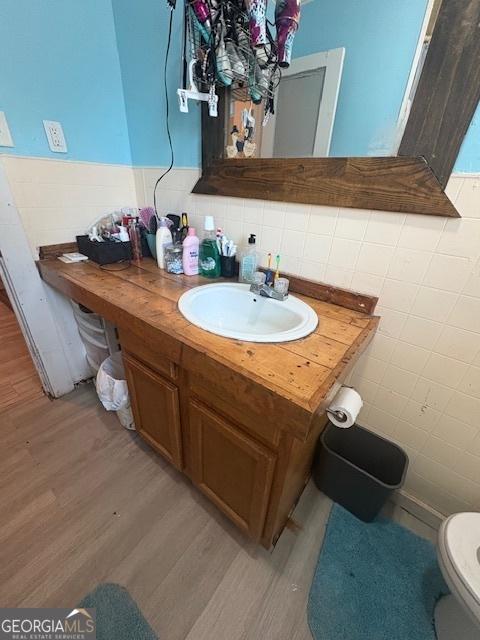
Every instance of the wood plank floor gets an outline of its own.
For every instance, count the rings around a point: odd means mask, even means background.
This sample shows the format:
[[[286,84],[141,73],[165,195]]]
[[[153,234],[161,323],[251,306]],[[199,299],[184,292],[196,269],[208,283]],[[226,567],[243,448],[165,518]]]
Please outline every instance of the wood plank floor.
[[[92,384],[86,384],[67,396],[52,402],[45,396],[0,412],[0,601],[3,606],[73,606],[99,583],[111,581],[125,585],[159,636],[163,640],[311,640],[306,618],[306,603],[331,504],[312,484],[308,485],[294,515],[301,528],[296,532],[286,530],[272,553],[249,543],[186,479],[144,445],[137,435],[120,427],[115,414],[105,412],[97,400]]]
[[[14,313],[7,305],[0,301],[0,410],[35,398],[41,397],[44,393],[36,370],[34,366],[19,325]]]

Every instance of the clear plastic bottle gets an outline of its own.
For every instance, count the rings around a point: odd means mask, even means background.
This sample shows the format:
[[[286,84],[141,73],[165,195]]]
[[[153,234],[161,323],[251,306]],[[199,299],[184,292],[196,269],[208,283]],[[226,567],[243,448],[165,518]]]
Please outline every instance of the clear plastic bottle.
[[[239,277],[239,282],[251,284],[253,281],[255,271],[256,273],[258,262],[258,255],[255,244],[256,240],[255,234],[250,234],[247,245],[241,255]]]
[[[221,269],[220,256],[217,245],[215,228],[213,216],[205,216],[205,235],[203,240],[200,245],[199,252],[199,274],[208,278],[216,278],[220,276]]]

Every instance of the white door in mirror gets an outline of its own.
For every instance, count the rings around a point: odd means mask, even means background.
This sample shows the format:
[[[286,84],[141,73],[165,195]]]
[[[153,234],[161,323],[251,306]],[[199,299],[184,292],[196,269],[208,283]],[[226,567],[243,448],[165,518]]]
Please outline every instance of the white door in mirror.
[[[196,287],[188,291],[181,296],[178,303],[179,309],[183,316],[193,324],[207,331],[222,336],[250,342],[284,342],[300,339],[312,333],[318,325],[318,316],[310,306],[291,295],[283,302],[253,294],[247,284],[219,283]]]

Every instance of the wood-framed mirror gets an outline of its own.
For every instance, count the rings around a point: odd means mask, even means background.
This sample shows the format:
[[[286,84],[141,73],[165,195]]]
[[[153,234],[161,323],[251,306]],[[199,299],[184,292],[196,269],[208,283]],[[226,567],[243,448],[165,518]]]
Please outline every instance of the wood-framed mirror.
[[[462,143],[480,98],[480,0],[413,0],[402,3],[382,0],[381,4],[364,0],[356,5],[380,7],[397,6],[398,21],[395,25],[395,12],[390,16],[390,34],[403,31],[399,26],[409,5],[423,8],[413,30],[416,40],[406,80],[402,81],[405,87],[398,110],[397,128],[389,134],[390,145],[385,144],[385,138],[373,145],[368,142],[365,155],[337,156],[336,151],[349,150],[336,134],[337,120],[320,124],[314,117],[313,124],[332,134],[329,156],[325,157],[328,140],[318,141],[313,133],[302,137],[314,150],[310,157],[285,157],[285,149],[296,146],[301,134],[280,141],[263,132],[261,157],[229,157],[228,145],[232,143],[232,115],[235,111],[232,91],[226,88],[219,91],[218,118],[209,117],[206,105],[202,105],[202,175],[193,189],[193,193],[388,211],[456,217],[458,213],[446,194],[445,189]],[[343,35],[339,42],[345,46],[329,50],[335,52],[337,76],[327,68],[322,78],[324,95],[331,96],[337,82],[340,102],[343,87],[347,96],[354,95],[348,86],[347,61],[354,44]],[[287,97],[303,91],[301,65],[298,77],[292,74],[292,83],[283,91]],[[350,15],[357,32],[362,29],[370,35],[375,34],[375,23],[367,25],[367,15],[360,26]],[[322,11],[322,0],[307,0],[302,19],[316,7]],[[292,107],[286,104],[286,116],[276,113],[276,132],[292,113]],[[303,70],[311,63],[306,57],[322,59],[320,53],[310,54],[307,49]],[[388,52],[388,39],[382,34],[385,57]],[[343,78],[338,79],[338,68],[343,66],[344,56]],[[308,96],[314,101],[316,95],[309,86]],[[365,117],[356,125],[367,127]],[[377,60],[383,51],[375,51],[378,65],[383,64]],[[387,94],[385,83],[378,90]],[[343,4],[337,0],[328,4],[338,6]],[[313,111],[322,111],[315,103]],[[390,43],[394,48],[400,40]],[[265,148],[274,156],[269,158]]]

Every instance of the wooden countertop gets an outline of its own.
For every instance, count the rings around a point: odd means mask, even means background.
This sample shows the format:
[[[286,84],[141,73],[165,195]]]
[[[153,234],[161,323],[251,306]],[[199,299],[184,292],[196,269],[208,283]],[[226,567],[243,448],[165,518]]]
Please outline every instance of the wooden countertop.
[[[133,265],[121,271],[102,270],[93,262],[69,264],[53,259],[38,262],[42,278],[54,288],[101,315],[111,322],[144,338],[154,332],[161,332],[167,340],[187,346],[213,359],[234,372],[267,389],[279,398],[295,404],[297,408],[311,415],[323,407],[374,334],[379,318],[294,293],[312,307],[320,317],[317,329],[307,337],[293,342],[266,344],[238,341],[211,334],[194,326],[181,315],[177,307],[177,302],[182,293],[189,288],[210,282],[204,278],[172,275],[158,269],[154,260],[144,259],[140,266]],[[188,369],[188,358],[184,358],[183,366]]]

